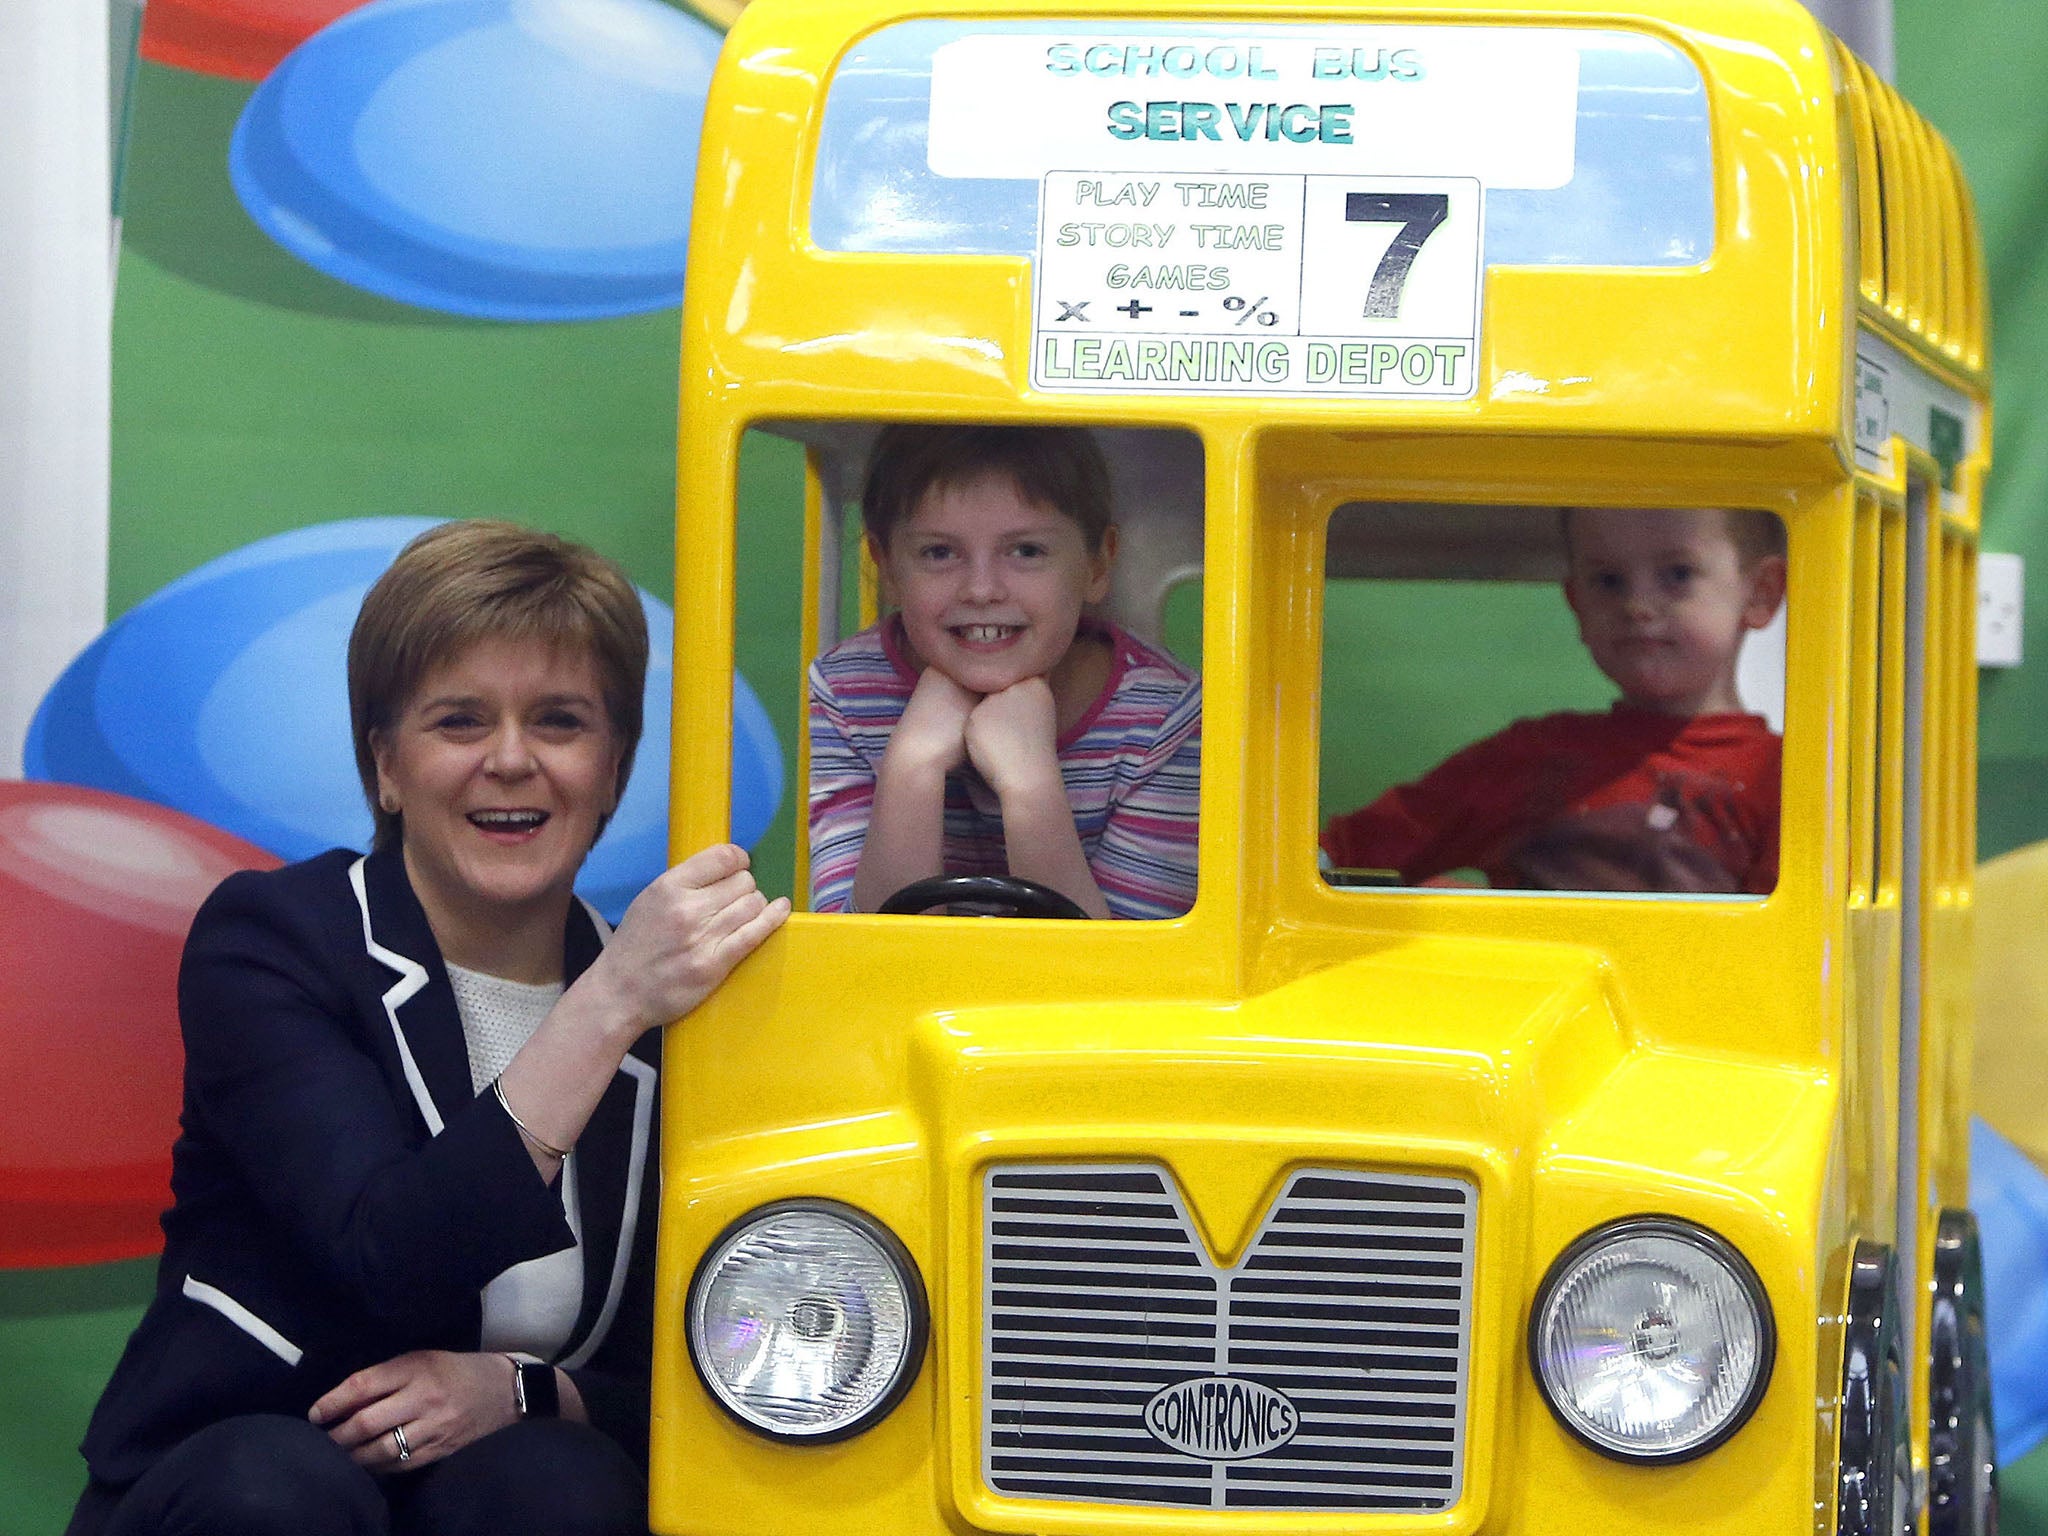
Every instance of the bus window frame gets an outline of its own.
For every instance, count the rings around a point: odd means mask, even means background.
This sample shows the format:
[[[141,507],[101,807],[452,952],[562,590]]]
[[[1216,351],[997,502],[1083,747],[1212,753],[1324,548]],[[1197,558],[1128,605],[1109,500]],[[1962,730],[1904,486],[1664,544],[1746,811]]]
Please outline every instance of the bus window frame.
[[[1325,596],[1334,581],[1399,581],[1402,576],[1331,576],[1328,569],[1331,524],[1342,514],[1358,508],[1454,507],[1544,515],[1575,506],[1728,508],[1759,511],[1778,518],[1785,535],[1788,580],[1780,611],[1783,622],[1782,665],[1788,676],[1786,715],[1780,726],[1781,753],[1789,760],[1791,726],[1789,671],[1795,651],[1793,634],[1792,525],[1783,507],[1759,505],[1754,497],[1667,496],[1624,502],[1590,496],[1554,504],[1472,499],[1423,503],[1353,494],[1336,498],[1320,516],[1320,553],[1315,574],[1317,727],[1320,731],[1324,672],[1330,655]],[[1320,848],[1321,829],[1342,809],[1323,806],[1319,791],[1309,797],[1315,808],[1314,834],[1307,853],[1317,887],[1342,899],[1380,896],[1450,898],[1625,901],[1640,904],[1670,903],[1757,906],[1776,898],[1786,883],[1782,855],[1778,881],[1768,893],[1549,889],[1371,881],[1341,884],[1331,879]],[[1442,581],[1467,580],[1505,585],[1538,585],[1561,582],[1562,575],[1520,575],[1469,576],[1455,575],[1407,579]],[[1788,791],[1781,778],[1778,813],[1783,824]],[[1506,721],[1466,745],[1485,740],[1514,722]],[[1323,763],[1320,735],[1315,760],[1318,777]],[[1382,794],[1400,785],[1383,786]]]
[[[811,905],[809,667],[825,649],[876,623],[884,616],[879,572],[861,530],[858,488],[872,443],[847,447],[843,464],[828,452],[829,445],[802,429],[853,428],[868,436],[900,419],[884,416],[793,417],[778,415],[747,420],[736,431],[740,443],[754,433],[797,444],[803,451],[803,547],[800,586],[797,750],[792,784],[803,790],[794,807],[791,899],[798,914],[825,917],[886,917],[878,912],[817,913]],[[1016,416],[993,413],[954,420],[913,418],[933,425],[1082,426],[1096,434],[1116,480],[1119,460],[1100,433],[1182,439],[1195,455],[1193,488],[1200,497],[1191,554],[1184,546],[1153,572],[1155,580],[1143,622],[1134,624],[1112,610],[1117,594],[1088,610],[1111,617],[1127,632],[1187,667],[1207,686],[1202,669],[1165,644],[1165,612],[1170,594],[1191,582],[1201,594],[1201,629],[1207,635],[1211,590],[1205,582],[1210,558],[1211,507],[1210,445],[1193,422],[1143,419],[1076,421],[1042,415]],[[743,536],[738,523],[739,489],[736,478],[729,492],[735,547]],[[1192,908],[1176,917],[1121,921],[1119,925],[1153,928],[1187,918]],[[853,578],[857,623],[849,630],[844,621],[849,573]],[[1121,568],[1130,538],[1118,497],[1116,525],[1122,545],[1117,563]],[[1195,902],[1200,902],[1205,877],[1198,842]],[[1204,770],[1201,796],[1209,794]],[[846,566],[851,542],[853,570]]]

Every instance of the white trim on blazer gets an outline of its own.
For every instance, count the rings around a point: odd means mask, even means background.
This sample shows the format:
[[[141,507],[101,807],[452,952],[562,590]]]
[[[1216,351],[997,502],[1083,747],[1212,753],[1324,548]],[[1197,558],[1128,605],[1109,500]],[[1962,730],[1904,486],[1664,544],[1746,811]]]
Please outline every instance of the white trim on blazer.
[[[188,1274],[182,1284],[182,1295],[217,1312],[269,1350],[288,1366],[297,1367],[303,1351],[245,1306],[216,1287],[197,1280]]]
[[[629,1054],[622,1061],[620,1070],[634,1077],[635,1101],[627,1185],[613,1267],[604,1303],[588,1337],[574,1353],[557,1363],[567,1369],[580,1368],[603,1342],[618,1311],[633,1250],[655,1103],[658,1074],[654,1067]]]
[[[368,954],[399,974],[399,980],[382,994],[382,1004],[387,1015],[407,1082],[431,1135],[440,1135],[445,1124],[427,1089],[399,1020],[397,1010],[427,984],[428,972],[416,962],[379,944],[374,937],[364,875],[366,859],[360,857],[349,869],[349,881],[361,913],[364,942]]]

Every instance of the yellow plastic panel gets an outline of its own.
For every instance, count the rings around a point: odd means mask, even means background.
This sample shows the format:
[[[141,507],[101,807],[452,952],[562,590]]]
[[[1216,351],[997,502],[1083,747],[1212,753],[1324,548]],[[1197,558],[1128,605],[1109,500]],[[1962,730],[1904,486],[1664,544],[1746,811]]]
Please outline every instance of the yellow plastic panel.
[[[1834,45],[1857,186],[1855,206],[1857,214],[1860,292],[1868,302],[1882,306],[1885,298],[1883,201],[1873,119],[1869,96],[1860,62],[1838,40]]]

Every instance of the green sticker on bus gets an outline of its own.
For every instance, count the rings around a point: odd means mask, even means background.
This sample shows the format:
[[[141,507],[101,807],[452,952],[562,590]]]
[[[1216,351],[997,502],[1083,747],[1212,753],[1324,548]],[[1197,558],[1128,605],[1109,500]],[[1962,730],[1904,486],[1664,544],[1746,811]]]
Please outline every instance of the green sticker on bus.
[[[1929,450],[1940,466],[1942,488],[1954,490],[1956,470],[1964,453],[1964,432],[1961,418],[1938,406],[1930,406],[1928,432]]]

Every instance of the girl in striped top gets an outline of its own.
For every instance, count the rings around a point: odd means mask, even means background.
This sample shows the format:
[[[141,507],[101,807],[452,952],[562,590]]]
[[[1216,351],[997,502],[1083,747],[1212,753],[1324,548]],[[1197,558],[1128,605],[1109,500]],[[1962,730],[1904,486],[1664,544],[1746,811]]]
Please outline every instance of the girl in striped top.
[[[1094,917],[1161,918],[1186,912],[1195,897],[1200,682],[1174,660],[1083,609],[1107,594],[1116,545],[1106,468],[1089,432],[1072,428],[894,426],[882,431],[871,459],[861,506],[869,544],[896,613],[820,655],[810,671],[812,909],[873,911],[899,888],[933,874],[1011,874],[1060,890]]]

